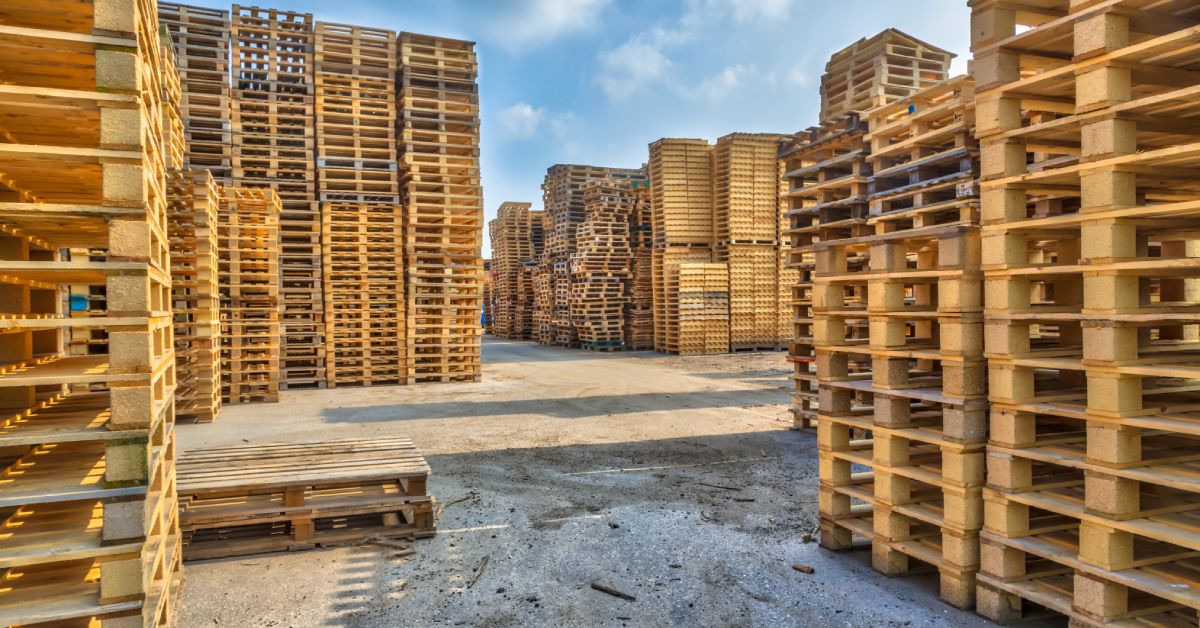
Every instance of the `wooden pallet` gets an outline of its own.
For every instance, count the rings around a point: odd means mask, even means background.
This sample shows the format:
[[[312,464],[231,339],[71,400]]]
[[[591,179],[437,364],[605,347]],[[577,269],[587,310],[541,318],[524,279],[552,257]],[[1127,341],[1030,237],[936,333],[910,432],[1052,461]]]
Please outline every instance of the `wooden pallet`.
[[[277,402],[279,398],[281,333],[280,326],[279,220],[280,202],[278,195],[271,189],[226,188],[220,203],[218,217],[219,273],[221,302],[222,398],[224,403]]]
[[[178,153],[165,133],[178,128],[163,120],[164,101],[175,85],[163,53],[152,3],[129,0],[104,5],[44,0],[25,4],[0,16],[0,70],[7,84],[0,97],[0,125],[6,147],[0,159],[7,194],[0,220],[6,299],[0,392],[6,409],[0,425],[0,624],[19,625],[42,622],[171,625],[179,579],[179,543],[174,490],[174,414],[175,358],[171,334],[169,245],[166,234],[165,167]],[[65,330],[107,331],[106,354],[68,355],[63,338]],[[101,287],[104,295],[91,315],[74,317],[62,311],[63,294],[93,295]],[[86,250],[86,255],[64,258],[62,250]]]
[[[633,187],[625,179],[592,179],[583,185],[582,192],[587,218],[577,231],[576,251],[570,258],[571,282],[570,308],[572,323],[577,332],[581,346],[585,349],[611,351],[627,347],[625,316],[632,253],[629,244],[629,218],[637,202]]]
[[[425,538],[434,535],[433,500],[426,489],[430,468],[409,439],[395,437],[374,439],[347,439],[289,444],[264,444],[183,451],[179,461],[180,518],[184,535],[184,557],[194,560],[358,543],[377,537]]]
[[[168,233],[172,247],[171,270],[177,381],[176,400],[176,416],[200,422],[211,422],[217,418],[221,407],[220,320],[220,294],[218,276],[218,211],[222,193],[207,170],[173,170],[168,172]]]
[[[821,122],[830,121],[851,112],[861,112],[902,99],[942,81],[948,77],[950,63],[955,55],[912,37],[896,29],[888,29],[870,38],[864,38],[831,56],[821,80]]]
[[[678,324],[668,330],[664,352],[680,355],[696,355],[725,353],[729,351],[729,303],[728,292],[729,280],[727,263],[666,263],[666,275],[665,288],[668,315]]]
[[[528,275],[535,256],[532,234],[534,221],[530,211],[531,203],[506,202],[501,204],[497,212],[497,218],[488,223],[493,255],[491,270],[494,286],[496,307],[493,333],[499,337],[517,340],[529,339],[532,335],[532,304],[534,296]],[[541,221],[541,212],[536,219]]]
[[[1162,80],[1193,68],[1199,31],[1194,3],[1111,0],[1087,3],[1046,2],[1044,12],[1025,14],[991,1],[972,2],[979,138],[982,153],[981,194],[987,303],[985,336],[992,406],[979,612],[1001,621],[1013,620],[1040,606],[1061,613],[1080,626],[1195,625],[1200,618],[1196,552],[1200,547],[1193,522],[1200,512],[1196,483],[1188,479],[1198,436],[1191,411],[1197,374],[1194,227],[1200,225],[1194,176],[1200,144],[1191,122],[1200,116],[1195,79]]]

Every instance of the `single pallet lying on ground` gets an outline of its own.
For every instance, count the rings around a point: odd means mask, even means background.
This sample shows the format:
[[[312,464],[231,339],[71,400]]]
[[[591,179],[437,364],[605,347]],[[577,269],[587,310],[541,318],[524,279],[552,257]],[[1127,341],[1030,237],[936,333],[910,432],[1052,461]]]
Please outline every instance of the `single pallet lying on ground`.
[[[433,498],[426,492],[430,468],[408,438],[393,437],[373,439],[349,439],[289,444],[247,445],[185,451],[179,458],[180,515],[184,537],[184,556],[191,560],[308,549],[329,545],[351,544],[375,538],[422,538],[434,535]]]
[[[176,409],[178,418],[190,418],[197,422],[211,422],[217,418],[221,406],[220,329],[220,300],[218,276],[218,210],[222,193],[207,170],[170,170],[168,174],[168,233],[171,245],[172,297],[177,372]]]
[[[0,14],[0,134],[5,138],[0,158],[4,202],[0,214],[0,265],[5,301],[0,392],[5,407],[0,432],[0,625],[171,626],[180,580],[180,539],[175,487],[175,361],[171,314],[171,263],[167,231],[165,170],[180,154],[167,131],[180,128],[166,99],[178,82],[162,48],[153,1],[117,0],[102,3],[45,0],[10,4]],[[106,353],[71,355],[65,350],[64,332],[107,330]],[[103,286],[105,299],[87,316],[71,316],[61,308],[65,294],[90,294]],[[83,250],[86,255],[66,259],[62,251]]]
[[[323,292],[321,280],[321,223],[316,195],[314,89],[314,26],[312,14],[234,5],[231,20],[231,58],[234,62],[231,105],[232,135],[232,183],[236,187],[273,189],[282,201],[282,212],[279,223],[279,255],[282,349],[280,360],[280,388],[322,388],[326,385]]]
[[[860,540],[871,542],[874,568],[888,575],[907,574],[927,564],[940,572],[941,599],[961,608],[973,607],[983,511],[982,493],[986,426],[986,385],[982,338],[982,288],[976,181],[978,151],[974,148],[972,91],[969,79],[956,79],[868,112],[872,173],[868,178],[869,234],[821,241],[814,245],[816,264],[813,292],[814,333],[820,397],[818,421],[821,490],[820,511],[823,547],[848,550]]]
[[[226,404],[279,401],[280,384],[280,349],[279,232],[280,198],[271,189],[226,188],[218,212],[219,277],[221,328],[222,398]]]
[[[1200,301],[1196,290],[1200,217],[1200,127],[1200,80],[1196,75],[1200,20],[1195,2],[1134,0],[1044,1],[1032,12],[995,0],[971,1],[981,169],[981,204],[986,302],[985,337],[991,407],[978,611],[987,617],[1009,622],[1042,607],[1061,613],[1077,626],[1196,626],[1200,607],[1200,487],[1196,475]]]
[[[405,306],[409,379],[415,382],[477,381],[481,378],[482,236],[484,217],[479,161],[479,110],[476,55],[471,42],[401,32],[398,43],[399,58],[396,102],[400,113],[395,127],[403,208],[406,275]]]

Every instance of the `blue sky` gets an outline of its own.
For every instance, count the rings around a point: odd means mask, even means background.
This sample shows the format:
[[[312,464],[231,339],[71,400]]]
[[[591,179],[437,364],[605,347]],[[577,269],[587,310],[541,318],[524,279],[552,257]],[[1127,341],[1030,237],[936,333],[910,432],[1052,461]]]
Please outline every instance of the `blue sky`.
[[[647,144],[661,137],[699,137],[711,140],[731,132],[794,132],[817,122],[819,78],[831,53],[857,40],[892,26],[959,55],[952,73],[964,73],[969,52],[969,11],[965,0],[667,0],[638,2],[630,0],[355,0],[279,0],[264,6],[314,13],[316,19],[475,40],[480,63],[483,180],[486,210],[489,220],[503,201],[527,201],[541,208],[540,184],[548,166],[559,162],[635,168],[647,159]],[[229,3],[193,0],[192,4],[229,9]]]

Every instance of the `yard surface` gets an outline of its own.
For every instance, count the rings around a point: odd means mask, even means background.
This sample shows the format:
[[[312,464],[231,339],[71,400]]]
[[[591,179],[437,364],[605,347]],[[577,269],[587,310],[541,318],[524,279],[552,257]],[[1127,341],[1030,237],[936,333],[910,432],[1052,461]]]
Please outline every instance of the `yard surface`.
[[[817,527],[817,458],[815,434],[790,430],[788,365],[782,352],[682,358],[651,353],[591,353],[488,338],[484,346],[485,375],[482,383],[286,392],[279,404],[227,406],[216,424],[179,426],[179,448],[388,435],[410,435],[433,469],[429,488],[440,502],[469,497],[446,508],[436,538],[416,542],[414,556],[395,559],[386,547],[358,546],[187,563],[179,626],[671,626],[985,626],[985,620],[938,602],[934,576],[889,579],[870,570],[868,552],[832,553],[803,538]],[[637,597],[630,602],[590,588],[596,580]],[[488,564],[472,588],[464,587],[485,557]],[[793,562],[812,566],[812,575],[792,570]]]

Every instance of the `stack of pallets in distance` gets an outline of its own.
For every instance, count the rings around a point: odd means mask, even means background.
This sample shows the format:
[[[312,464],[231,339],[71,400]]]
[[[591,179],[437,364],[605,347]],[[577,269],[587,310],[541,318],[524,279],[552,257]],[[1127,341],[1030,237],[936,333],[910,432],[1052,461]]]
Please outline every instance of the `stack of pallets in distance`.
[[[736,133],[719,138],[714,149],[714,177],[713,220],[715,240],[714,259],[729,265],[730,350],[780,349],[779,276],[780,237],[779,226],[779,168],[777,158],[778,146],[786,137],[781,135]]]
[[[727,264],[688,262],[668,266],[666,283],[667,313],[674,318],[677,336],[668,336],[667,345],[675,348],[671,352],[680,355],[701,355],[727,352],[729,341],[729,273]]]
[[[863,39],[834,54],[826,65],[821,81],[821,122],[829,121],[851,112],[863,112],[877,106],[887,104],[938,83],[947,77],[953,54],[932,46],[895,29],[888,29],[872,37]]]
[[[550,314],[550,344],[567,347],[578,346],[579,335],[574,326],[571,312],[572,280],[570,260],[578,245],[577,232],[587,217],[582,187],[590,180],[608,178],[623,180],[641,179],[644,175],[642,170],[568,164],[557,164],[548,168],[542,187],[545,212],[545,246],[542,260],[550,267],[552,308]]]
[[[278,401],[280,384],[279,374],[281,349],[280,323],[279,222],[281,203],[277,194],[271,189],[225,188],[218,210],[219,280],[221,319],[222,401],[228,404]]]
[[[169,200],[167,214],[171,250],[172,297],[177,373],[176,410],[178,418],[189,418],[197,422],[210,422],[216,419],[221,406],[220,321],[220,298],[218,276],[218,209],[222,193],[207,170],[169,170],[167,174]]]
[[[423,382],[477,381],[481,377],[480,328],[483,214],[479,162],[479,112],[476,57],[473,43],[402,32],[399,41],[397,148],[400,167],[407,277],[406,305],[409,371],[410,381]]]
[[[434,535],[433,498],[426,492],[430,468],[408,438],[394,438],[350,439],[288,444],[245,445],[183,452],[179,462],[180,515],[184,537],[184,555],[190,560],[224,557],[278,551],[300,550],[321,546],[359,543],[378,538],[422,538]]]
[[[171,314],[171,268],[167,234],[165,169],[174,153],[162,131],[179,126],[163,119],[164,74],[172,70],[163,56],[153,1],[117,0],[101,3],[41,1],[12,5],[0,15],[0,126],[6,143],[0,161],[4,205],[0,207],[1,273],[6,307],[0,391],[6,412],[0,423],[0,571],[0,623],[10,626],[43,623],[170,626],[179,582],[180,547],[175,486],[174,414],[175,364]],[[71,286],[105,286],[104,314],[77,318],[64,314],[61,300]],[[69,355],[64,351],[64,330],[107,329],[107,354]],[[64,259],[62,251],[88,250],[88,257]]]
[[[496,299],[494,291],[494,279],[492,269],[492,260],[484,259],[484,272],[482,284],[483,302],[483,334],[490,335],[494,333],[493,319],[495,314],[496,304]]]
[[[815,245],[816,275],[813,297],[820,392],[819,427],[822,545],[835,549],[849,549],[859,537],[871,541],[874,568],[888,575],[911,573],[924,563],[939,570],[942,599],[961,608],[973,607],[982,511],[983,451],[986,426],[978,208],[975,187],[978,153],[974,146],[972,85],[968,79],[956,79],[868,112],[871,174],[867,180],[868,197],[854,196],[870,204],[870,216],[854,237],[824,237]]]
[[[158,2],[158,19],[168,27],[176,49],[182,92],[180,103],[186,136],[186,167],[190,169],[208,169],[218,184],[229,184],[231,175],[231,144],[229,70],[230,11]]]
[[[543,345],[554,345],[554,324],[553,319],[554,301],[552,266],[547,257],[543,257],[531,271],[531,277],[534,299],[532,339]]]
[[[321,276],[321,223],[315,194],[313,40],[313,15],[234,5],[231,30],[233,69],[232,110],[232,185],[245,188],[267,188],[276,191],[281,200],[279,267],[281,280],[283,350],[280,369],[281,389],[325,387],[324,333]]]
[[[405,335],[403,225],[396,174],[394,123],[395,117],[396,34],[392,31],[316,22],[314,56],[317,183],[322,229],[322,280],[325,308],[324,350],[328,386],[403,384],[408,382],[407,346]]]
[[[679,296],[671,292],[682,284],[678,281],[679,272],[671,269],[681,264],[708,264],[712,262],[713,222],[713,148],[706,140],[665,138],[652,143],[649,148],[649,175],[651,194],[654,247],[652,255],[653,279],[652,283],[655,327],[655,350],[669,353],[692,352],[697,347],[709,346],[704,337],[684,338],[680,325]],[[711,308],[703,308],[689,315],[693,317],[711,314],[727,321],[729,312],[716,312],[717,299]],[[688,330],[698,329],[694,324],[688,326]]]
[[[629,181],[635,198],[629,221],[629,238],[631,249],[631,277],[627,287],[628,299],[625,324],[625,337],[628,348],[635,350],[649,350],[654,349],[653,250],[652,214],[649,181],[644,179]]]
[[[518,340],[529,339],[532,335],[534,291],[530,279],[525,277],[530,273],[529,263],[534,259],[532,232],[534,218],[530,211],[531,203],[504,202],[497,211],[497,218],[488,224],[492,244],[494,288],[496,298],[494,334],[503,338]]]
[[[1200,484],[1196,480],[1198,362],[1197,229],[1200,225],[1200,81],[1196,76],[1200,21],[1195,2],[1162,0],[1043,1],[1034,12],[991,0],[971,1],[980,148],[986,336],[991,405],[978,611],[1000,621],[1014,620],[1039,606],[1062,613],[1078,626],[1196,626],[1200,607]]]
[[[625,313],[631,256],[628,221],[636,200],[629,182],[615,179],[594,179],[584,184],[582,194],[587,219],[578,227],[576,251],[570,256],[571,288],[570,306],[572,320],[581,348],[598,351],[611,351],[625,348]]]

